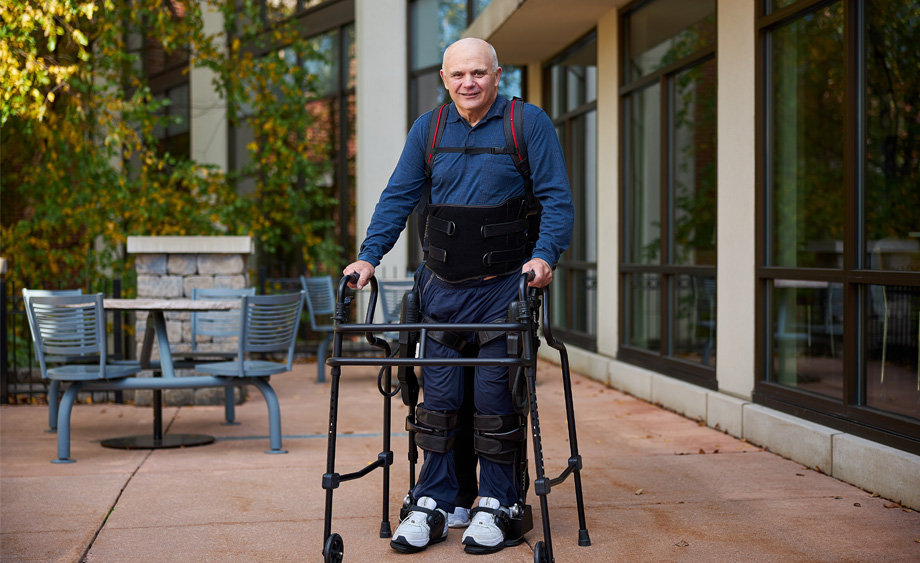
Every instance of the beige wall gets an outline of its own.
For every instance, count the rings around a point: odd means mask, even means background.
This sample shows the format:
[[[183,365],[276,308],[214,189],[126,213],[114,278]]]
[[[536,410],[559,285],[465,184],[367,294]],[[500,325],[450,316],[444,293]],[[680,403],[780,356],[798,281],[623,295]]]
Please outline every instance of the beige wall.
[[[755,97],[754,2],[739,2],[735,0],[719,0],[717,7],[718,43],[717,67],[718,75],[717,175],[718,197],[717,236],[718,267],[717,282],[717,375],[720,392],[749,400],[754,386],[755,325],[754,289],[755,285],[755,134],[754,103]]]
[[[599,252],[597,268],[598,288],[597,343],[598,353],[615,358],[618,348],[618,300],[619,196],[618,141],[619,137],[618,52],[618,19],[616,10],[611,10],[598,21],[597,31],[598,67],[598,183],[598,240],[604,243],[598,245]]]
[[[356,207],[357,245],[362,242],[376,204],[394,169],[406,139],[407,129],[407,76],[406,72],[407,48],[407,0],[356,0],[356,43],[357,75],[356,93],[357,109],[357,146],[356,165],[357,203]],[[385,256],[377,273],[378,278],[403,276],[408,259],[407,235],[405,230],[396,246]]]

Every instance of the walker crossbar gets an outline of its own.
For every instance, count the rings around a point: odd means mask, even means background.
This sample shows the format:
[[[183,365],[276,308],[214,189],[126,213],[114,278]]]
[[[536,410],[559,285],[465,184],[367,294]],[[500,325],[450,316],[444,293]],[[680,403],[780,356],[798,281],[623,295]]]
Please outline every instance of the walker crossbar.
[[[522,274],[516,307],[509,307],[509,322],[452,324],[448,323],[408,322],[397,324],[373,323],[379,284],[374,276],[369,279],[371,288],[365,323],[348,323],[348,307],[354,301],[347,284],[359,281],[356,273],[344,276],[339,284],[336,305],[333,352],[326,362],[331,368],[330,410],[327,453],[327,468],[321,483],[326,492],[323,553],[325,562],[340,562],[345,551],[341,536],[331,532],[333,492],[342,482],[363,477],[379,467],[383,469],[382,517],[379,537],[391,537],[389,518],[389,470],[394,458],[390,446],[391,424],[390,399],[400,391],[400,386],[392,390],[391,367],[452,366],[507,366],[513,375],[513,368],[523,369],[527,384],[527,400],[533,445],[535,470],[534,489],[540,500],[544,540],[534,544],[534,563],[550,563],[554,561],[547,501],[546,497],[552,488],[573,475],[579,520],[578,546],[590,546],[590,540],[586,526],[580,474],[583,461],[578,453],[568,360],[564,345],[552,336],[549,319],[549,288],[542,288],[542,295],[526,285],[534,273]],[[375,461],[352,473],[340,474],[335,472],[335,456],[339,391],[342,366],[381,366],[377,387],[383,397],[383,449]],[[571,453],[566,467],[558,477],[548,479],[544,474],[544,464],[536,394],[536,349],[539,344],[537,315],[542,297],[545,306],[543,312],[544,337],[549,345],[559,351]],[[425,342],[428,331],[501,332],[520,335],[519,353],[505,358],[430,358],[425,356]],[[342,356],[342,341],[344,334],[364,333],[368,342],[383,351],[384,358],[347,358]],[[391,354],[389,344],[374,333],[413,333],[418,335],[418,350],[414,357],[394,357],[399,350]],[[521,488],[516,527],[508,534],[517,532],[519,536],[506,541],[506,545],[515,545],[532,526],[530,508],[526,503],[527,482]],[[410,490],[414,488],[417,453],[413,432],[409,432]],[[412,417],[415,405],[407,402],[404,396]],[[520,475],[526,482],[526,469]],[[526,467],[526,442],[523,447]]]

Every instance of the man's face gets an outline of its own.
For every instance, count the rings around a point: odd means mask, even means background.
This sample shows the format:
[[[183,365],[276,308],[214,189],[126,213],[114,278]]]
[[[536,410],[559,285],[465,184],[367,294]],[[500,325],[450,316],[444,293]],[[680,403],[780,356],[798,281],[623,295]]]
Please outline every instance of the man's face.
[[[490,51],[480,45],[456,45],[445,54],[441,77],[461,115],[472,124],[477,123],[488,111],[497,96],[497,91],[502,69],[492,70],[492,60]]]

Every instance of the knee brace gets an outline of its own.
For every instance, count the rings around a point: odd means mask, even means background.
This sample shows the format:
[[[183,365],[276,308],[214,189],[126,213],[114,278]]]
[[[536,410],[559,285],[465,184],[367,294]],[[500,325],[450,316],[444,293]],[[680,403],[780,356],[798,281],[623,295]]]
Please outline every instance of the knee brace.
[[[407,416],[406,423],[406,430],[415,433],[415,441],[419,448],[426,451],[438,453],[447,453],[453,449],[454,437],[451,432],[457,426],[458,418],[458,412],[440,412],[427,409],[422,402],[415,408],[415,421]]]
[[[475,412],[473,421],[474,431],[474,449],[480,456],[497,463],[506,464],[512,464],[518,461],[526,439],[526,432],[525,419],[522,415],[515,413],[503,415],[486,415]]]

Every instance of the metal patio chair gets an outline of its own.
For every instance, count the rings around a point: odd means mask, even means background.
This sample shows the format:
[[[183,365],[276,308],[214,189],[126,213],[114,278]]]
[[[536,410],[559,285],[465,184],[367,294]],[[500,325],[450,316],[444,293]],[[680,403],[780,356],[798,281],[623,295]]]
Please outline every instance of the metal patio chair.
[[[204,363],[195,365],[196,371],[220,376],[257,377],[266,377],[292,370],[294,355],[294,348],[303,302],[303,292],[296,293],[242,297],[242,308],[240,313],[239,344],[238,350],[233,361]],[[280,353],[287,355],[284,363],[259,359],[248,359],[251,353]]]
[[[200,312],[192,312],[190,317],[191,323],[191,340],[192,354],[184,357],[182,364],[190,364],[197,365],[207,362],[232,360],[237,352],[212,351],[201,351],[198,347],[199,336],[211,337],[212,341],[234,338],[239,335],[240,317],[236,311],[214,311],[204,313]],[[255,296],[256,287],[238,289],[224,288],[193,288],[191,296],[193,300],[211,299],[216,300],[233,300],[240,299],[245,296]],[[235,404],[234,387],[227,386],[225,390],[225,425],[236,425],[235,418]]]
[[[49,423],[52,432],[57,429],[59,413],[58,399],[61,382],[84,381],[98,379],[115,379],[137,374],[141,370],[140,363],[131,361],[111,361],[107,354],[103,294],[83,295],[81,290],[64,290],[67,294],[52,294],[37,290],[23,290],[25,298],[27,291],[26,305],[36,352],[43,378],[49,380]]]
[[[335,309],[335,290],[331,276],[319,276],[313,277],[301,276],[300,279],[312,331],[318,335],[324,335],[316,350],[317,364],[317,382],[325,382],[325,362],[328,354],[328,350],[334,335],[334,325],[332,319]]]
[[[388,324],[401,322],[401,313],[403,298],[406,292],[410,291],[414,285],[414,280],[411,278],[402,278],[400,279],[382,279],[378,281],[384,322]],[[398,339],[398,333],[384,333],[384,338],[391,341]]]
[[[50,364],[98,362],[98,358],[94,355],[88,354],[80,354],[76,355],[45,355],[45,368],[39,363],[43,379],[48,382],[49,427],[47,432],[52,433],[57,431],[57,419],[60,396],[61,380],[48,378],[46,366]],[[29,325],[36,361],[39,353],[37,346],[35,324],[29,304],[32,297],[65,296],[76,296],[83,295],[83,289],[48,290],[23,288],[22,291],[24,307]],[[135,366],[139,365],[137,361],[114,359],[113,354],[108,354],[108,361],[113,364]],[[46,326],[46,330],[52,330],[51,326]],[[73,316],[79,316],[74,311]],[[66,323],[61,326],[66,327]]]

